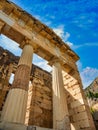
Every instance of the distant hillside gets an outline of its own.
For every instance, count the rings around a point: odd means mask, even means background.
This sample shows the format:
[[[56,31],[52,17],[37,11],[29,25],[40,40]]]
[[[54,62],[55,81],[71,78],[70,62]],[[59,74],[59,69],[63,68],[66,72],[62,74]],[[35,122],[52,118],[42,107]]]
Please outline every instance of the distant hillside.
[[[88,101],[90,107],[96,109],[97,109],[98,112],[98,76],[88,87],[84,90]],[[97,106],[96,108],[94,107]]]
[[[98,130],[98,76],[88,87],[84,90],[87,98],[90,109],[93,117],[96,128],[96,130]]]
[[[90,91],[94,93],[98,93],[98,76],[85,90],[86,93]]]

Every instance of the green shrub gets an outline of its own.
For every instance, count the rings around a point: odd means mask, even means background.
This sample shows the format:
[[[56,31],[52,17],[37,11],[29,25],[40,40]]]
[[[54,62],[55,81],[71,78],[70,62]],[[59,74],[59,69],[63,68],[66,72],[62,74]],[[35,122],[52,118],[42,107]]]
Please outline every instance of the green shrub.
[[[95,111],[91,106],[90,111],[92,115],[93,115]]]

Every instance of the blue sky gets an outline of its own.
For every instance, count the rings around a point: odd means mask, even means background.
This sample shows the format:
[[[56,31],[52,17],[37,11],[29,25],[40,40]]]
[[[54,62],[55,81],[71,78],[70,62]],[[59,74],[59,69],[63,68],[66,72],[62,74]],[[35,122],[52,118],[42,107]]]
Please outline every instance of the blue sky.
[[[22,0],[9,0],[15,3],[22,8],[45,24],[47,25],[55,31],[75,52],[79,55],[80,59],[77,63],[80,73],[84,87],[88,86],[98,75],[98,21],[98,0]],[[6,48],[7,48],[15,54],[20,56],[21,51],[16,43],[12,46],[13,41],[11,41],[7,38],[5,36],[1,36],[0,41],[0,45]],[[44,68],[49,70],[52,69],[45,65],[48,63],[36,55],[34,58],[33,62],[38,65]],[[7,44],[9,40],[10,44]]]

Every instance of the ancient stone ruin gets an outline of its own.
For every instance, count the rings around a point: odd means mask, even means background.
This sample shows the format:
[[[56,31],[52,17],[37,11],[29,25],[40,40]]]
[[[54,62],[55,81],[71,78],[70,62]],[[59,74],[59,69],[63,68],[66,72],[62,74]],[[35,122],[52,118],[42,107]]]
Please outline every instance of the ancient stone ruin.
[[[33,130],[37,129],[42,130],[46,129],[63,130],[95,130],[95,128],[86,98],[84,94],[80,77],[76,64],[76,63],[79,58],[70,48],[67,44],[62,41],[60,37],[55,34],[50,28],[43,24],[39,21],[16,5],[6,0],[0,0],[0,30],[1,34],[5,35],[9,38],[17,42],[22,50],[22,54],[20,58],[15,56],[11,53],[6,50],[0,49],[0,108],[1,112],[0,125],[0,130]],[[49,73],[32,64],[32,58],[34,53],[38,55],[47,60],[49,64],[52,68],[52,74]],[[15,74],[13,83],[9,85],[9,80],[12,73]]]

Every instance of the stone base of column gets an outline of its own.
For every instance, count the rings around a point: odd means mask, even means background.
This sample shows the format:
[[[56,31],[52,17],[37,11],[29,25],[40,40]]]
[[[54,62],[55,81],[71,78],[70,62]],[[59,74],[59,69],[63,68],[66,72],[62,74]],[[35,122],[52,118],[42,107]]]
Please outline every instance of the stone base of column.
[[[17,123],[5,122],[0,122],[0,130],[27,130],[27,126],[26,126],[22,124]]]
[[[17,123],[5,122],[0,122],[0,130],[52,130],[54,129],[40,127],[36,126],[28,126],[21,124]]]
[[[69,121],[70,123],[69,118],[70,117],[66,115],[63,120],[57,121],[57,129],[62,130],[71,130],[70,125]]]
[[[15,89],[11,89],[8,94],[8,96],[6,100],[5,104],[3,108],[3,110],[1,114],[1,118],[0,121],[5,122],[10,122],[17,123],[15,122],[22,124],[24,124],[26,111],[27,103],[28,92],[22,89],[16,88]]]

